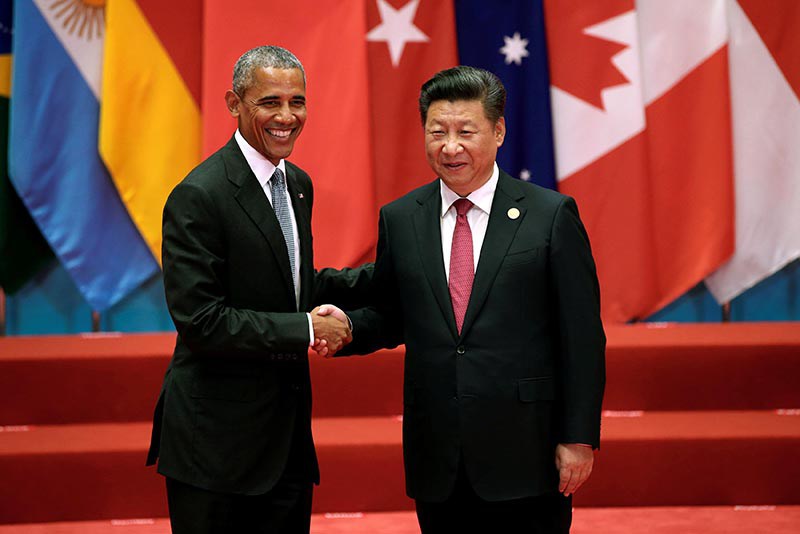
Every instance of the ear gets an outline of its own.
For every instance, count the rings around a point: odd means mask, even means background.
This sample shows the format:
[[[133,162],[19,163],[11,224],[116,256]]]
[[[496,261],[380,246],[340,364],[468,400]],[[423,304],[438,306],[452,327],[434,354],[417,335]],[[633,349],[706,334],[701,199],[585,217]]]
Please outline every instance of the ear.
[[[240,113],[239,108],[240,101],[239,97],[236,93],[231,90],[227,90],[225,94],[225,99],[227,108],[232,117],[238,118]]]
[[[506,130],[505,120],[504,117],[500,117],[496,123],[494,130],[497,145],[498,149],[503,144],[505,136]]]

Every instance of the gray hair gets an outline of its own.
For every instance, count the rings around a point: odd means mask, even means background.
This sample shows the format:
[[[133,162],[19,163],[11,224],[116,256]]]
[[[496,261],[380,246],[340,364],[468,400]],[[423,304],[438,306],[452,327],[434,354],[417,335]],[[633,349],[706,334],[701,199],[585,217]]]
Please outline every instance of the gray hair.
[[[304,67],[293,53],[281,47],[271,45],[255,47],[247,51],[236,61],[233,72],[233,91],[241,97],[254,81],[254,74],[257,69],[262,68],[299,69],[303,76],[304,86],[306,81]]]
[[[419,109],[423,126],[425,125],[429,106],[436,100],[446,100],[452,102],[459,100],[479,100],[482,104],[486,116],[492,123],[496,123],[504,114],[506,99],[506,91],[502,83],[496,75],[486,70],[467,66],[457,66],[439,72],[422,85],[419,100]]]

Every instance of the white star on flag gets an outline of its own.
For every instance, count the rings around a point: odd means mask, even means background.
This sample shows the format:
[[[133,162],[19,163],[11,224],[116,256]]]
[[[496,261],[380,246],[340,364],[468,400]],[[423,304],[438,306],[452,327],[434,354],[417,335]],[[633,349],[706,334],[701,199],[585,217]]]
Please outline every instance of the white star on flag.
[[[386,41],[389,49],[392,66],[398,67],[406,42],[428,42],[430,38],[412,23],[414,19],[420,0],[413,0],[398,10],[394,9],[386,0],[376,0],[382,22],[367,34],[367,41],[374,42]]]
[[[531,174],[529,170],[527,169],[521,169],[519,178],[525,181],[530,181],[531,179]]]
[[[521,66],[522,58],[530,56],[527,50],[527,46],[529,42],[527,39],[522,39],[519,32],[515,32],[513,37],[504,36],[504,46],[498,51],[505,56],[505,63],[508,64],[514,63]]]

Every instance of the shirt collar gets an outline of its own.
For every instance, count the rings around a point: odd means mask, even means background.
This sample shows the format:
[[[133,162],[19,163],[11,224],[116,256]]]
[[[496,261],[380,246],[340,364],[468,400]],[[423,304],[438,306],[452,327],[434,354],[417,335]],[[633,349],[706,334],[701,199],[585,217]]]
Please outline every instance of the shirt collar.
[[[276,166],[261,154],[246,141],[238,129],[237,129],[234,135],[236,141],[249,166],[253,172],[262,188],[266,187],[275,170]],[[285,162],[282,158],[277,167],[286,175]]]
[[[498,182],[499,174],[499,169],[495,161],[493,168],[492,175],[486,183],[476,190],[469,194],[466,198],[476,206],[487,214],[490,214],[491,206]],[[440,179],[440,189],[442,201],[441,216],[445,215],[455,201],[461,197],[447,186],[444,181]]]

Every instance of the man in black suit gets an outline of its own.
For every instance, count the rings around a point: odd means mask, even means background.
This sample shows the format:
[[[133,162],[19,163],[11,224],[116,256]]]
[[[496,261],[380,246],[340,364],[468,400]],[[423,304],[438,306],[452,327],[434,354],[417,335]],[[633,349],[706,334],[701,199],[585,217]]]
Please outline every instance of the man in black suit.
[[[148,465],[159,458],[158,471],[166,477],[170,516],[174,533],[309,533],[312,487],[320,480],[311,431],[311,390],[307,353],[309,346],[333,353],[351,339],[348,325],[336,319],[305,313],[317,301],[353,303],[365,289],[370,269],[314,271],[311,234],[312,182],[305,172],[287,160],[306,120],[305,73],[298,59],[286,49],[266,45],[246,52],[234,66],[233,88],[225,94],[226,105],[239,126],[231,140],[192,171],[172,192],[163,211],[163,267],[167,303],[179,336],[156,409]]]
[[[348,353],[371,351],[383,346],[406,344],[403,437],[407,492],[415,501],[423,534],[461,532],[568,533],[571,522],[571,496],[588,477],[599,442],[600,413],[605,379],[605,338],[599,314],[599,289],[589,241],[572,198],[512,178],[496,166],[495,156],[505,137],[505,89],[494,74],[465,66],[441,71],[423,85],[419,102],[429,164],[440,178],[381,208],[374,281],[377,300],[374,307],[351,312],[355,342],[345,349]]]

